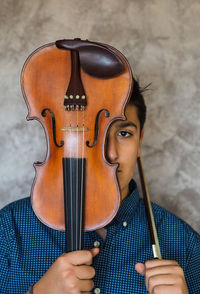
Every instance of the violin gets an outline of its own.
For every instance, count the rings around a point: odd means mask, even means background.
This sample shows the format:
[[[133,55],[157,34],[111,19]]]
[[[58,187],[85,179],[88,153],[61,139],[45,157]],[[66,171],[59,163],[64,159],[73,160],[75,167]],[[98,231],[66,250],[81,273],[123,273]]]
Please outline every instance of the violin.
[[[129,64],[125,57],[116,49],[109,45],[80,39],[72,40],[59,40],[54,43],[47,44],[34,51],[28,58],[23,67],[21,75],[21,85],[24,98],[28,108],[27,120],[37,119],[43,127],[45,133],[47,145],[46,157],[44,162],[34,164],[35,176],[31,191],[31,201],[34,212],[40,221],[51,228],[66,232],[66,252],[83,249],[83,231],[96,230],[105,226],[113,219],[117,212],[120,204],[120,193],[116,174],[117,164],[112,164],[107,161],[105,152],[106,148],[106,134],[111,124],[116,120],[126,120],[125,109],[131,95],[133,86],[132,72]],[[138,160],[138,166],[146,210],[154,258],[161,258],[159,244],[141,157]],[[106,192],[109,186],[109,193]]]
[[[34,51],[28,58],[23,67],[21,75],[21,85],[24,98],[28,108],[27,120],[38,120],[44,128],[47,146],[46,156],[44,162],[34,164],[35,176],[31,190],[31,201],[33,210],[40,221],[46,225],[56,230],[66,231],[66,252],[83,249],[82,239],[83,231],[96,230],[103,227],[111,221],[117,213],[120,203],[120,193],[116,174],[117,164],[110,164],[106,159],[105,151],[106,147],[106,134],[111,124],[116,120],[125,120],[125,109],[132,91],[133,80],[130,65],[124,56],[116,49],[108,45],[79,39],[72,40],[61,40],[43,46]],[[106,192],[109,186],[109,193]]]

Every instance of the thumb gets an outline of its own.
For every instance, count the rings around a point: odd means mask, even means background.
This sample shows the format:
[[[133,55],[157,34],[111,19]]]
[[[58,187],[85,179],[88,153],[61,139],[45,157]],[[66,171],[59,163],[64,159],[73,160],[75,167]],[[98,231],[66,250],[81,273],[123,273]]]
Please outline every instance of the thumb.
[[[99,248],[94,248],[89,251],[92,253],[92,257],[95,257],[99,252]]]
[[[145,274],[145,265],[142,263],[137,263],[135,266],[135,270],[140,274],[144,276]]]

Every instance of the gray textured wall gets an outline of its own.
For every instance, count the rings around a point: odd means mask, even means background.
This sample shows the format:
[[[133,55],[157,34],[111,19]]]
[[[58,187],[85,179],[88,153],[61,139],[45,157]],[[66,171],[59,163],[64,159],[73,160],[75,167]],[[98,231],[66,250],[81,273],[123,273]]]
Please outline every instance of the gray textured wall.
[[[129,60],[132,66],[134,74],[139,77],[142,85],[152,82],[151,90],[145,94],[148,108],[148,115],[143,150],[145,166],[152,200],[160,204],[185,220],[200,232],[200,136],[200,97],[200,83],[199,78],[200,56],[199,52],[200,44],[199,34],[200,30],[199,16],[200,12],[200,0],[150,0],[70,0],[1,0],[0,23],[0,138],[1,145],[0,160],[0,207],[13,200],[29,195],[31,185],[34,175],[33,162],[44,158],[45,150],[45,142],[43,130],[37,122],[26,122],[27,109],[21,93],[19,79],[22,66],[27,56],[39,46],[59,39],[79,37],[111,44],[123,52]]]

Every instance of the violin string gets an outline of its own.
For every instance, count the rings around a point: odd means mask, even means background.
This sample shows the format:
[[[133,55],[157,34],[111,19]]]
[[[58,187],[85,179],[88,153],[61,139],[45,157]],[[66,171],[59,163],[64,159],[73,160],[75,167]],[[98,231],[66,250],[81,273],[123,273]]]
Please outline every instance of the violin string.
[[[74,245],[73,242],[73,230],[72,217],[73,213],[72,200],[72,146],[70,146],[70,189],[71,193],[70,193],[71,195],[70,196],[71,200],[70,198],[71,202],[71,219],[70,217],[71,221],[71,243],[72,249]],[[70,110],[70,138],[72,138],[72,129],[71,131],[72,127],[71,129],[72,123],[72,110]],[[71,139],[70,141],[72,141]]]
[[[81,159],[82,163],[81,168],[82,166],[81,177],[81,200],[80,217],[80,243],[79,245],[81,249],[81,239],[82,229],[81,231],[82,227],[82,221],[83,205],[83,183],[84,179],[83,175],[84,171],[83,167],[84,169],[83,163],[84,165],[84,139],[85,141],[84,132],[84,109],[82,112],[82,126],[83,130],[82,135],[82,154]]]
[[[78,160],[79,156],[78,155],[78,149],[79,145],[78,138],[78,114],[79,110],[78,109],[76,110],[77,116],[76,114],[77,122],[76,121],[77,127],[76,134],[77,139],[76,141],[77,145],[76,152],[77,153],[76,156],[76,251],[78,248],[78,244],[77,246],[78,239],[77,241],[78,231],[78,180],[79,182],[78,177],[78,167],[79,169]]]

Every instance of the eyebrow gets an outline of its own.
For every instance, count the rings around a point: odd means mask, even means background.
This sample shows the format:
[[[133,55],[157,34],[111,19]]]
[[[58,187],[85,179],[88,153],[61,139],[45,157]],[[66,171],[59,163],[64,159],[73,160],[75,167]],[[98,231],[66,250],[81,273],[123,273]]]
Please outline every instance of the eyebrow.
[[[132,122],[126,121],[124,122],[120,122],[115,126],[118,128],[123,128],[131,126],[135,128],[136,128],[137,131],[137,125]]]

